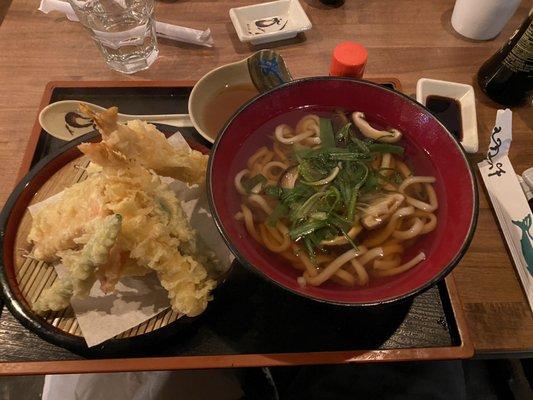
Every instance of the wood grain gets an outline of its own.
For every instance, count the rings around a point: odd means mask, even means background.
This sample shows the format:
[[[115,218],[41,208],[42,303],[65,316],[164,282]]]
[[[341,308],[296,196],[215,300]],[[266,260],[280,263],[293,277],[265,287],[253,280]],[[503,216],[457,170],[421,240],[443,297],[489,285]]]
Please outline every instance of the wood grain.
[[[11,0],[2,0],[4,1],[0,2],[0,26],[8,10],[11,3]]]
[[[212,49],[160,40],[160,58],[149,70],[132,76],[121,75],[107,69],[87,34],[79,24],[70,22],[57,14],[44,15],[37,11],[35,1],[14,0],[0,30],[0,76],[3,86],[0,96],[0,162],[2,169],[0,180],[0,203],[5,201],[16,181],[16,177],[45,85],[50,80],[112,80],[197,79],[216,66],[241,59],[258,49],[239,42],[228,17],[228,8],[257,2],[252,0],[193,1],[157,4],[156,15],[159,20],[196,28],[211,28],[216,45]],[[414,93],[416,82],[421,76],[472,84],[480,64],[500,47],[527,14],[532,1],[524,1],[496,40],[484,42],[466,40],[453,32],[449,22],[454,0],[347,1],[342,8],[331,9],[315,0],[301,0],[313,24],[313,29],[293,40],[265,46],[275,48],[282,54],[295,77],[327,74],[332,47],[342,40],[351,39],[361,41],[370,50],[366,73],[370,76],[395,76],[400,79],[407,93]],[[480,214],[478,228],[469,251],[453,274],[476,351],[480,354],[533,352],[533,320],[485,193],[480,185]],[[518,174],[529,167],[533,157],[531,108],[513,109],[513,147],[509,156]],[[481,154],[488,144],[489,135],[498,105],[488,101],[476,86],[477,112]],[[471,161],[478,161],[481,155],[473,155]]]

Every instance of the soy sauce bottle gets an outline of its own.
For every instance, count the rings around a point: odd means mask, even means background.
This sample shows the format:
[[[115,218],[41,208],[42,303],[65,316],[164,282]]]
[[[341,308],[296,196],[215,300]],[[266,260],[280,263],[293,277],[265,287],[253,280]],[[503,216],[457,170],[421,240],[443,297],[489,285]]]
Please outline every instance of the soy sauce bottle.
[[[479,70],[477,77],[479,85],[485,94],[494,101],[501,104],[510,106],[518,104],[526,98],[528,94],[533,88],[533,14],[530,14],[523,23],[503,47],[483,64]]]

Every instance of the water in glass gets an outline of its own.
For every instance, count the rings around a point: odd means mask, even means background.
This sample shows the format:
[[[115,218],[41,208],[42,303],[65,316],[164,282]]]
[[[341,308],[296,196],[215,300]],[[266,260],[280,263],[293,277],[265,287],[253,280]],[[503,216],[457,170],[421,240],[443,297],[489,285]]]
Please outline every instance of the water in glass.
[[[109,67],[122,73],[131,74],[148,68],[158,56],[158,52],[153,15],[154,7],[154,0],[69,0],[82,24],[88,29],[97,46],[103,55]]]

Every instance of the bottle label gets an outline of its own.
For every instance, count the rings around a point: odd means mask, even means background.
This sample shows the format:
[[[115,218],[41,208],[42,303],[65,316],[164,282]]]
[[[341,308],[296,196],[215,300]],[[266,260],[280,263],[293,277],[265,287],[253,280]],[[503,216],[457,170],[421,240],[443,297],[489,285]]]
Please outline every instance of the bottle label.
[[[533,70],[533,24],[530,24],[529,26],[522,36],[503,61],[504,65],[514,72],[524,72],[531,73]]]

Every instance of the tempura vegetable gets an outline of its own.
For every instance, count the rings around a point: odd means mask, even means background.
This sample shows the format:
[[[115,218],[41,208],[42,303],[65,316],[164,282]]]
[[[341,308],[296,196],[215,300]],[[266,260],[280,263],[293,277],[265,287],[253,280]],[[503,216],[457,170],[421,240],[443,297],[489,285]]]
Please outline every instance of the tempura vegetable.
[[[81,250],[64,250],[57,253],[67,270],[66,276],[57,280],[52,286],[44,291],[34,306],[34,310],[38,312],[49,310],[57,311],[67,307],[72,296],[86,296],[95,282],[95,271],[98,266],[104,264],[108,259],[110,249],[114,246],[120,231],[122,218],[119,213],[104,218],[93,220],[84,235],[76,240],[78,244],[86,241]]]

